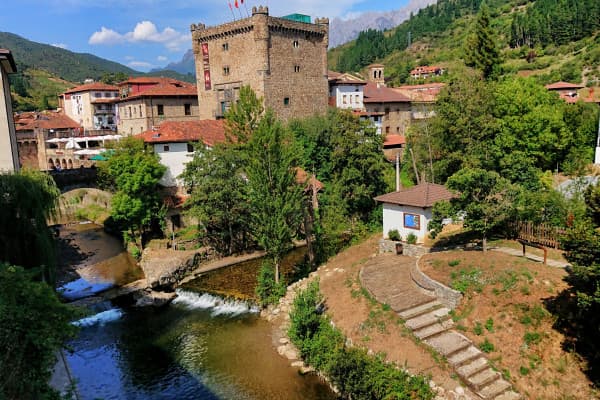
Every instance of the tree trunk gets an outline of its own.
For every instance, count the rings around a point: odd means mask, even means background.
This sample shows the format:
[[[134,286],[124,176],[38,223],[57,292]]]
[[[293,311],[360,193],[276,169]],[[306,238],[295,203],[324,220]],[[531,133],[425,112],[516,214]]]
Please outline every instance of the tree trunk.
[[[279,284],[279,275],[280,261],[279,257],[278,257],[274,259],[275,275],[275,283],[278,284]]]
[[[485,236],[483,236],[482,242],[483,252],[487,252],[487,237]]]

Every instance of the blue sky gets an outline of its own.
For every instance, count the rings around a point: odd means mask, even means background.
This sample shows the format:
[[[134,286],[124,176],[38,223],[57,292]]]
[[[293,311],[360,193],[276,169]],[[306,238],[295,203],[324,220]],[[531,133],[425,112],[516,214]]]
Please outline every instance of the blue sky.
[[[86,52],[127,65],[141,71],[164,66],[170,62],[179,61],[187,49],[191,48],[191,39],[189,29],[191,23],[219,24],[233,19],[227,0],[44,0],[5,0],[0,11],[0,30],[17,34],[33,41],[55,45],[77,52]],[[344,17],[365,11],[384,11],[402,8],[408,0],[302,0],[290,1],[244,0],[249,11],[252,6],[269,5],[270,15],[279,16],[296,12],[318,17]]]

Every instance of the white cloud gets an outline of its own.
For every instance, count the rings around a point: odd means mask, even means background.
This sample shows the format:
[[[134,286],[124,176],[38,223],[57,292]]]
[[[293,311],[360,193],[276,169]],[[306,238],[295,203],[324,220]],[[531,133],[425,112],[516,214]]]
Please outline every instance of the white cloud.
[[[127,65],[132,68],[136,69],[140,68],[141,69],[149,69],[154,67],[154,65],[148,62],[140,61],[130,61]]]
[[[135,59],[135,57],[131,56],[125,56],[124,59],[128,61],[131,61]]]
[[[157,57],[157,60],[160,62],[164,62],[168,61],[168,58],[164,56],[161,55]]]
[[[68,49],[68,45],[63,43],[52,43],[54,44],[50,44],[55,47],[64,49]]]
[[[137,23],[133,31],[122,34],[103,26],[100,31],[94,32],[91,36],[88,42],[92,45],[110,45],[128,42],[133,43],[138,43],[145,42],[161,44],[171,51],[177,51],[181,50],[183,45],[189,47],[191,43],[191,34],[187,33],[183,34],[170,27],[166,27],[162,32],[158,30],[155,24],[149,20]]]

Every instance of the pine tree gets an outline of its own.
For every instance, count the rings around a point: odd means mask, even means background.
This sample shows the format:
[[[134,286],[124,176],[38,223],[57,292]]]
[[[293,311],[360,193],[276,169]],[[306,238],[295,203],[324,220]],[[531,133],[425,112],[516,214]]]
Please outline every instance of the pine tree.
[[[500,54],[495,42],[495,36],[490,24],[490,20],[489,11],[486,5],[482,5],[476,19],[474,31],[471,36],[466,39],[465,60],[466,65],[476,68],[482,72],[484,79],[492,79],[498,75],[500,67]]]

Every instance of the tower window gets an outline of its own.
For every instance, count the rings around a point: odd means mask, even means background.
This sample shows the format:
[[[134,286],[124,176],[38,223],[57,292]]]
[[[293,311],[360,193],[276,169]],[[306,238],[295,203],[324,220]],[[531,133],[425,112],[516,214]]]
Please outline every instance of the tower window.
[[[294,72],[298,73],[299,71],[300,73],[300,67],[299,65],[295,65],[294,68]]]
[[[157,104],[157,114],[160,116],[164,115],[164,106],[161,104]]]
[[[293,47],[295,48],[299,48],[299,42],[298,40],[294,40],[293,43]]]
[[[229,46],[228,43],[223,43],[222,45],[222,49],[223,51],[227,51],[229,50]]]
[[[230,70],[229,66],[225,66],[224,68],[223,66],[223,74],[224,76],[228,76],[230,74]]]
[[[184,113],[186,116],[190,116],[191,114],[191,104],[187,103],[185,104],[184,105]]]
[[[290,99],[289,97],[285,97],[283,100],[284,107],[285,106],[289,106],[290,104]]]

